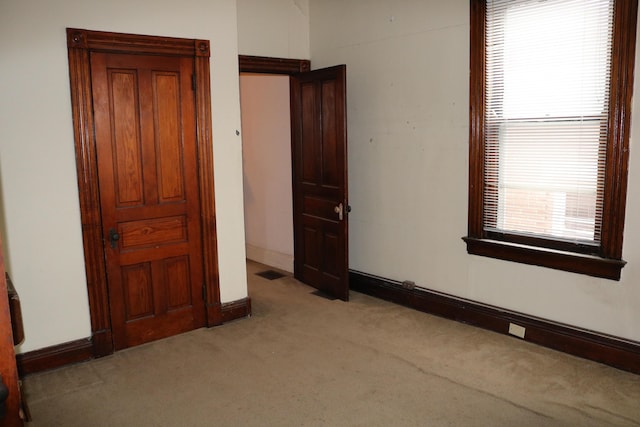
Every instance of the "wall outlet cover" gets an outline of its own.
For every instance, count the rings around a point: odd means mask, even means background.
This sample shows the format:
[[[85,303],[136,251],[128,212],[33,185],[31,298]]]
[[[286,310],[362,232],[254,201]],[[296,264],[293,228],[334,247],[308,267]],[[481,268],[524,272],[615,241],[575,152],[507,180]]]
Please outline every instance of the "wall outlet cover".
[[[509,326],[509,334],[516,336],[522,339],[526,338],[525,337],[526,328],[516,324],[510,323]]]

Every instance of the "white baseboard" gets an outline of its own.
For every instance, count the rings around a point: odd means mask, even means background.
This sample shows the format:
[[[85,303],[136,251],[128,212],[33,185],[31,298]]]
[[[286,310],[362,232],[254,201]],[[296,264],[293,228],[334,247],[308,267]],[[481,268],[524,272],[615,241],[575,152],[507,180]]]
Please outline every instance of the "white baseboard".
[[[246,244],[246,257],[251,260],[292,273],[294,265],[294,257],[291,255],[278,252],[248,244]]]

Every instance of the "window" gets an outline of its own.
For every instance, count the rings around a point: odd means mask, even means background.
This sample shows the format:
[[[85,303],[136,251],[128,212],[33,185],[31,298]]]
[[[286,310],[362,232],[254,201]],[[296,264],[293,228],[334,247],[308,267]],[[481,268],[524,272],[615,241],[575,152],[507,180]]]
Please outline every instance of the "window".
[[[629,122],[636,32],[637,0],[471,0],[471,26],[469,219],[468,236],[464,238],[469,253],[619,280],[623,265],[622,246],[627,177]]]

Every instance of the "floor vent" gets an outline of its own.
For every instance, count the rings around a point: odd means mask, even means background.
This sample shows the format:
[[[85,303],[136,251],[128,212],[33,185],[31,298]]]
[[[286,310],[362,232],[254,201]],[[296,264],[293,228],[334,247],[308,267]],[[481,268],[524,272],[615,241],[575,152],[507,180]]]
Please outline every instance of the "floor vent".
[[[257,275],[264,278],[268,280],[275,280],[280,278],[285,277],[285,275],[281,273],[274,270],[268,270],[260,272],[255,274]]]

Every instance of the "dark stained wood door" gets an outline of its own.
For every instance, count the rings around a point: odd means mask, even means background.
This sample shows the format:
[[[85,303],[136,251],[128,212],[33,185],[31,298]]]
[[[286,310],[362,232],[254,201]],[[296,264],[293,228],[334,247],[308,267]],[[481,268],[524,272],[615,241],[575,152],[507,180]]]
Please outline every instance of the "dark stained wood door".
[[[349,297],[348,268],[348,219],[347,162],[346,97],[346,66],[339,66],[292,75],[291,80],[291,103],[293,170],[294,227],[294,274],[296,278],[334,297],[347,301]]]
[[[116,350],[144,343],[204,326],[203,276],[196,137],[195,104],[192,80],[194,61],[192,57],[92,53],[90,58],[100,199],[113,341]]]

